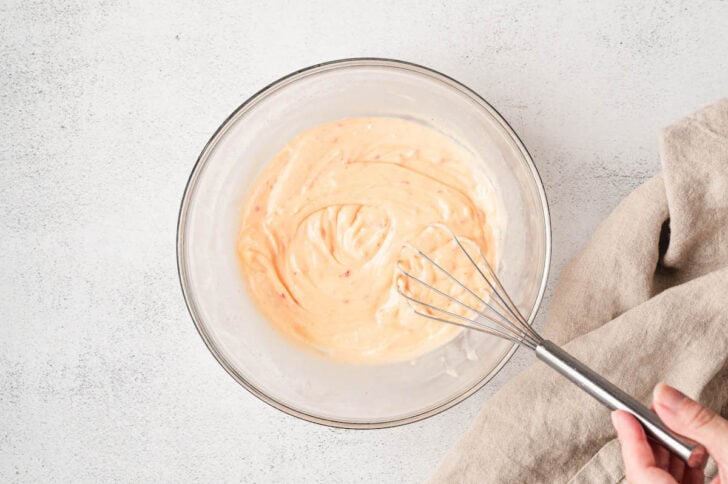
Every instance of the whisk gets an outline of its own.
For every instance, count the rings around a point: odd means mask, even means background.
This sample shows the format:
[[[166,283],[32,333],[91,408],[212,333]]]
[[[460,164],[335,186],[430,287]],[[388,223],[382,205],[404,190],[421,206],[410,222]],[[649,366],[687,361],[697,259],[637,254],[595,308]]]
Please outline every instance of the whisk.
[[[453,295],[451,290],[436,287],[413,269],[405,267],[400,261],[397,267],[400,274],[397,281],[398,291],[410,304],[417,314],[427,318],[481,332],[507,340],[533,350],[537,357],[611,410],[624,410],[635,416],[642,425],[649,437],[675,454],[693,468],[705,465],[707,453],[701,445],[689,442],[667,429],[657,415],[626,393],[552,342],[541,337],[528,323],[506,292],[480,247],[470,250],[466,249],[465,245],[446,225],[434,224],[430,227],[442,229],[456,245],[451,250],[460,252],[477,272],[469,274],[484,282],[481,288],[470,287],[453,274],[453,269],[447,270],[430,255],[413,246],[409,246],[421,271],[450,281],[450,288],[456,288],[459,295]],[[432,297],[447,304],[438,304],[431,301]],[[459,274],[464,269],[460,265]]]

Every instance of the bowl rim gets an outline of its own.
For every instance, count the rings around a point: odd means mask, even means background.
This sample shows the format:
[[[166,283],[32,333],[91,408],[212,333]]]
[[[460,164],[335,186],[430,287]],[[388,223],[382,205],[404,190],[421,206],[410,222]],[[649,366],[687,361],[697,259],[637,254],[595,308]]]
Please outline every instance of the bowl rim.
[[[228,128],[230,122],[250,109],[264,96],[299,79],[330,70],[353,67],[378,67],[402,69],[440,81],[468,96],[491,115],[515,144],[530,170],[541,201],[545,234],[545,249],[543,274],[538,293],[527,320],[531,326],[542,301],[548,281],[552,251],[552,238],[549,206],[542,179],[528,150],[510,125],[500,113],[480,95],[460,82],[436,70],[412,62],[380,57],[356,57],[339,59],[316,64],[297,70],[270,83],[252,95],[236,108],[218,127],[204,146],[192,169],[184,189],[178,215],[176,237],[176,256],[178,276],[185,304],[198,333],[208,349],[217,361],[236,382],[262,401],[287,414],[314,423],[335,428],[364,429],[389,428],[416,422],[436,415],[460,403],[475,393],[497,375],[518,349],[518,345],[514,343],[498,364],[486,375],[468,389],[445,402],[416,414],[391,420],[370,422],[342,421],[329,419],[309,414],[282,403],[256,387],[235,370],[217,348],[199,315],[189,283],[185,255],[185,237],[190,201],[200,174],[213,148]]]

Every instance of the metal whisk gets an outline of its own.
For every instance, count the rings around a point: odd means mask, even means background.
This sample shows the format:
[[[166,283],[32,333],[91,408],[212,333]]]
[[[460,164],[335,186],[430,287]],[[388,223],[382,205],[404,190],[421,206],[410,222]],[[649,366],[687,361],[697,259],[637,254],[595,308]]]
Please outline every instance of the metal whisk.
[[[451,281],[450,290],[436,287],[434,283],[426,282],[424,276],[414,274],[415,269],[404,267],[400,261],[398,269],[401,276],[397,281],[398,291],[410,304],[417,314],[430,319],[489,334],[512,342],[533,350],[538,358],[557,371],[611,410],[619,409],[627,411],[636,417],[651,438],[678,456],[692,467],[705,465],[707,453],[701,445],[690,442],[668,430],[657,415],[626,393],[552,342],[544,339],[531,327],[506,292],[480,247],[469,251],[463,242],[447,227],[441,224],[434,224],[430,227],[441,228],[457,246],[451,249],[461,251],[476,273],[469,272],[483,282],[482,287],[470,287],[436,261],[434,257],[413,246],[408,246],[412,251],[420,271],[429,274],[430,278],[434,275]],[[428,300],[426,296],[439,300],[442,304]],[[460,295],[453,295],[452,287],[458,291]]]

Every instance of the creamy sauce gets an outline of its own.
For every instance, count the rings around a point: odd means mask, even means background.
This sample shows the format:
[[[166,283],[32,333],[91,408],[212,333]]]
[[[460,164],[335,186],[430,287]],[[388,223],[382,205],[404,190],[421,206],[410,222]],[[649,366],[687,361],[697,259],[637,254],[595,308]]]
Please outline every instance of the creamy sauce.
[[[488,180],[478,168],[474,156],[450,138],[421,124],[396,118],[353,118],[319,125],[295,137],[273,159],[251,188],[244,205],[237,250],[250,296],[269,322],[285,336],[330,358],[351,363],[382,363],[412,359],[451,340],[461,329],[418,316],[397,291],[398,279],[396,269],[398,262],[427,279],[436,278],[401,249],[406,242],[438,254],[438,262],[462,275],[464,282],[473,283],[473,272],[453,263],[454,248],[427,225],[441,222],[493,259],[494,251],[491,225],[495,217],[494,196]],[[446,292],[458,293],[455,287],[446,287]]]

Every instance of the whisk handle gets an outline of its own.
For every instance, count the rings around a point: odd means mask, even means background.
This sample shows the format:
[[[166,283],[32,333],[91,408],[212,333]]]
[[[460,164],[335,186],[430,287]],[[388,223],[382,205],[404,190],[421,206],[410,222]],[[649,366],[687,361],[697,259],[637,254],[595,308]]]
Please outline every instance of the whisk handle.
[[[657,415],[632,397],[575,358],[552,342],[545,340],[535,350],[537,357],[571,381],[611,410],[617,409],[627,411],[636,417],[650,437],[686,462],[691,467],[701,467],[705,465],[707,458],[707,452],[701,445],[689,442],[667,429]]]

